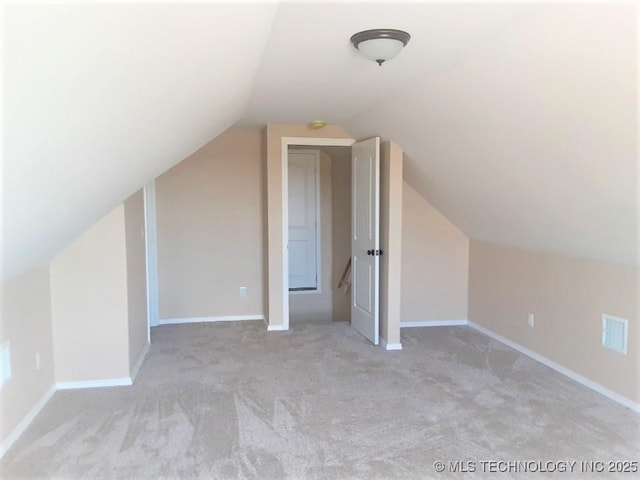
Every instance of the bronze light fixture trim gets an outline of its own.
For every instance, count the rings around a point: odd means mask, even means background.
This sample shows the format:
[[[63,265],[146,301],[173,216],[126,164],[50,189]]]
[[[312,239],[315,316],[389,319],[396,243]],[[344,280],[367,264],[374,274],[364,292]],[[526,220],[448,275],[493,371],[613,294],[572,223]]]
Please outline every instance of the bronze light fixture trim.
[[[356,49],[365,57],[376,62],[381,66],[384,62],[395,58],[409,41],[411,37],[409,33],[401,30],[391,29],[372,29],[359,32],[355,34],[351,37],[351,42]]]

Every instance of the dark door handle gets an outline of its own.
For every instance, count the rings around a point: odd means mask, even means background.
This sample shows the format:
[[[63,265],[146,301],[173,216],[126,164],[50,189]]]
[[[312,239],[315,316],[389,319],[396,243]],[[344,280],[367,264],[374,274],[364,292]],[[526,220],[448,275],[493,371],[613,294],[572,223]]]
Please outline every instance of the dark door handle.
[[[367,255],[373,256],[375,252],[374,250],[367,250]]]
[[[367,255],[375,256],[379,256],[384,254],[383,250],[367,250]]]

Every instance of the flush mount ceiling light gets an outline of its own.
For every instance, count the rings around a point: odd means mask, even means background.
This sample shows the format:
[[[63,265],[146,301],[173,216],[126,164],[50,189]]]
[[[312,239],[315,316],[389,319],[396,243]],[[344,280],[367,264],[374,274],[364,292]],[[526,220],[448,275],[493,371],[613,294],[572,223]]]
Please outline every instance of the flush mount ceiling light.
[[[411,37],[408,33],[400,30],[390,29],[373,29],[360,32],[355,34],[351,37],[351,41],[355,48],[365,57],[376,62],[381,66],[384,62],[395,58],[409,41]]]
[[[308,125],[313,129],[319,129],[324,128],[327,124],[327,122],[322,120],[314,120]]]

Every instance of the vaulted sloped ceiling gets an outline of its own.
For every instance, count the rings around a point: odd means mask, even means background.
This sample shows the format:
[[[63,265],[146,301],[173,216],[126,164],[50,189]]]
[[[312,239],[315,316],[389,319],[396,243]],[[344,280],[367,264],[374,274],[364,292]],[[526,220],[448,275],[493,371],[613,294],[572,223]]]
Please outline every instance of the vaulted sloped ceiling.
[[[409,87],[377,102],[344,124],[353,134],[360,137],[381,134],[398,142],[406,152],[405,177],[409,183],[471,238],[631,265],[639,264],[639,228],[638,75],[638,16],[634,5],[574,4],[540,5],[490,35],[477,39],[464,55],[459,56],[445,68],[434,70]]]
[[[519,16],[527,14],[528,9],[519,4],[470,4],[419,2],[403,4],[399,2],[316,2],[281,3],[275,17],[247,111],[243,119],[244,123],[307,123],[315,118],[323,118],[335,124],[341,124],[354,115],[387,99],[393,94],[415,85],[420,85],[434,73],[449,66],[471,50],[477,40],[492,34]],[[412,36],[409,45],[398,58],[381,67],[361,56],[350,44],[350,38],[355,32],[378,27],[391,27],[408,31]]]
[[[561,3],[424,3],[407,5],[368,3],[326,5],[285,4],[278,10],[244,122],[307,122],[318,117],[341,125],[357,138],[379,135],[397,142],[406,151],[405,177],[411,185],[471,238],[628,264],[638,264],[638,79],[637,10],[635,4]],[[412,34],[411,42],[396,59],[380,67],[347,48],[350,35],[360,30],[382,26],[404,29]]]
[[[345,127],[358,138],[377,134],[396,141],[406,151],[406,180],[472,238],[633,264],[638,262],[637,11],[635,4],[555,3],[312,2],[250,3],[226,1],[212,3],[20,5],[5,6],[3,209],[3,253],[5,277],[46,261],[130,194],[233,124],[306,123],[317,117]],[[398,58],[380,67],[358,55],[348,42],[352,33],[377,26],[409,30],[413,38]]]
[[[121,4],[5,5],[3,201],[3,278],[49,261],[51,257],[128,196],[239,120],[243,115],[276,8],[275,5],[231,2],[210,4]]]

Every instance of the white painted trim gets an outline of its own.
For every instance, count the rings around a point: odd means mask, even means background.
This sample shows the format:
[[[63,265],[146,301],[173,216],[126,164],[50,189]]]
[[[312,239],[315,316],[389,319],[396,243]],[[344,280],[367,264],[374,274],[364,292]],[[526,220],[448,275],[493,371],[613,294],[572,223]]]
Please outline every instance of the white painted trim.
[[[385,350],[390,351],[395,351],[402,350],[402,344],[400,343],[387,343],[387,341],[384,337],[380,336],[379,338],[380,342],[380,344]]]
[[[57,389],[55,384],[49,388],[17,425],[9,434],[5,439],[0,446],[0,458],[2,458],[5,454],[24,432],[31,423],[51,398]]]
[[[533,359],[596,392],[601,394],[618,403],[639,413],[640,413],[640,404],[635,402],[583,376],[541,355],[515,342],[492,331],[471,321],[468,321],[468,326],[494,339]]]
[[[150,343],[146,343],[135,364],[130,373],[130,377],[132,381],[133,382],[137,376],[138,373],[142,364],[148,353],[150,347]]]
[[[377,159],[374,167],[375,171],[374,198],[374,209],[375,223],[376,227],[374,233],[374,250],[380,250],[381,224],[381,210],[380,206],[381,198],[381,137],[375,136],[375,151]],[[379,335],[380,323],[380,255],[374,256],[374,289],[373,293],[374,303],[374,319],[375,323],[374,338],[374,344],[377,345],[380,341]],[[355,171],[352,154],[352,177],[355,178]],[[353,217],[353,227],[355,232],[355,225],[356,219]],[[352,216],[356,209],[352,203]],[[354,190],[352,193],[352,201],[355,201]],[[352,283],[355,287],[355,275],[352,279]],[[354,296],[356,288],[351,290]],[[353,258],[354,253],[352,249],[351,254]],[[353,298],[355,303],[355,295]]]
[[[441,326],[461,326],[468,325],[468,320],[464,319],[459,320],[451,320],[429,321],[401,322],[400,325],[401,328],[430,327]]]
[[[268,325],[267,327],[267,331],[284,331],[288,330],[288,327],[286,327],[283,325]]]
[[[147,319],[148,329],[147,342],[151,342],[150,328],[154,326],[158,325],[159,313],[158,263],[157,250],[156,200],[155,191],[155,184],[153,181],[144,187],[144,205],[145,239],[146,273],[147,297]]]
[[[289,293],[288,270],[288,252],[287,248],[288,244],[288,147],[291,146],[350,146],[355,143],[355,139],[349,138],[323,138],[301,137],[281,137],[281,166],[282,174],[281,197],[282,239],[282,263],[281,267],[282,275],[282,302],[283,324],[276,330],[288,330],[290,325],[289,318]]]
[[[601,394],[618,403],[639,413],[640,413],[640,404],[635,402],[581,375],[515,342],[492,331],[469,320],[449,320],[447,321],[403,322],[401,322],[401,328],[444,326],[459,326],[466,325],[527,356],[596,392]]]
[[[237,321],[248,321],[263,320],[265,319],[264,315],[259,314],[257,315],[241,315],[223,316],[201,317],[177,318],[159,319],[159,325],[181,324],[198,323],[220,322]]]
[[[117,378],[98,380],[79,381],[61,382],[56,383],[56,389],[59,390],[78,389],[93,388],[112,387],[123,386],[128,386],[132,385],[132,381],[131,377],[120,377],[122,378]]]
[[[315,257],[316,265],[316,286],[315,293],[322,294],[322,243],[321,239],[322,221],[322,212],[321,207],[322,203],[321,188],[321,175],[320,150],[313,150],[315,157],[315,191],[316,195],[315,204],[316,210],[315,214],[316,228],[316,253]]]
[[[282,189],[281,193],[282,213],[282,292],[283,297],[282,300],[283,319],[282,330],[287,330],[289,327],[289,281],[288,272],[289,268],[288,261],[288,173],[288,139],[283,137],[281,141],[282,173]]]
[[[322,137],[324,138],[314,137],[281,137],[283,142],[287,142],[287,145],[304,147],[307,146],[352,146],[356,141],[354,138],[330,138]]]

